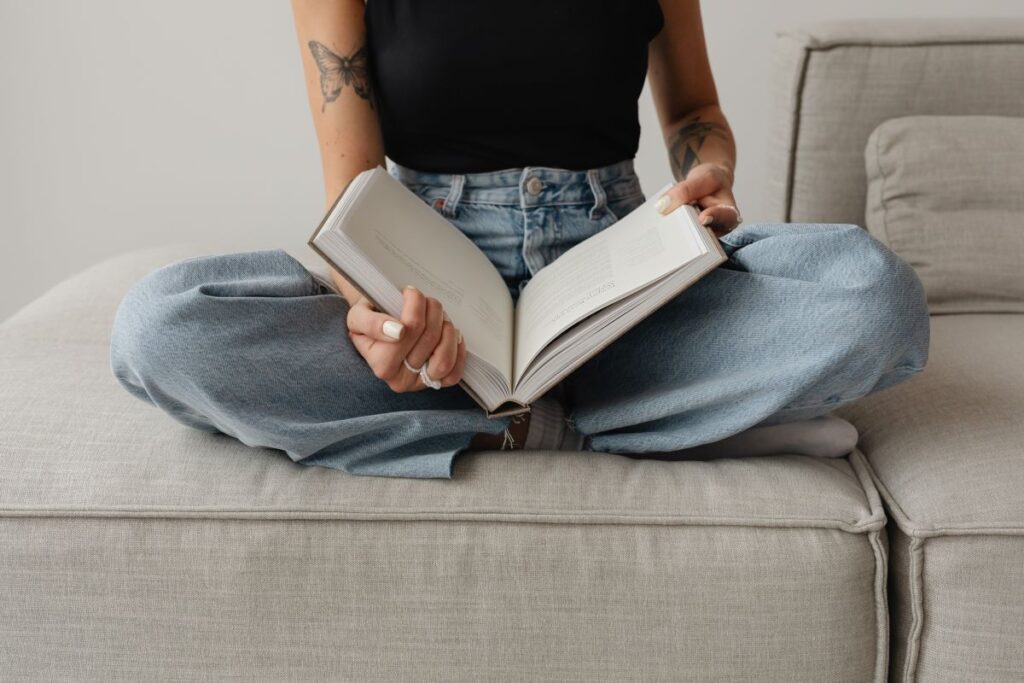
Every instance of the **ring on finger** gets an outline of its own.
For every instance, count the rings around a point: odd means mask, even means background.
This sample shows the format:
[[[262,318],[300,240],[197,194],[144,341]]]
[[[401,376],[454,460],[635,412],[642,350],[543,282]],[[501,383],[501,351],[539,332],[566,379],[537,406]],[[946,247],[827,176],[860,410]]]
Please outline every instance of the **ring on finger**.
[[[441,389],[442,385],[440,380],[431,379],[428,373],[429,365],[429,361],[425,361],[421,367],[417,368],[413,367],[408,361],[407,359],[403,359],[403,365],[410,371],[418,374],[420,379],[425,386],[435,390]]]
[[[435,380],[430,377],[428,373],[429,365],[429,361],[425,361],[423,365],[419,370],[419,376],[424,385],[432,389],[437,390],[441,389],[442,385],[440,380]]]

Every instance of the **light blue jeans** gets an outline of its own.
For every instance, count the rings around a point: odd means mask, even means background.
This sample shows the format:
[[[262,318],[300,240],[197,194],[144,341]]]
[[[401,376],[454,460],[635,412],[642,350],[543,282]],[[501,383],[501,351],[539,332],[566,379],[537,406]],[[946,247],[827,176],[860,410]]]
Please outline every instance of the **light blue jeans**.
[[[719,440],[751,427],[819,416],[847,402],[902,381],[922,369],[926,361],[930,326],[921,283],[907,264],[857,226],[830,224],[745,225],[720,239],[729,260],[579,368],[556,389],[572,428],[584,435],[585,450],[633,454],[672,451]],[[335,468],[357,475],[451,478],[453,461],[478,432],[502,433],[510,418],[490,419],[459,387],[397,394],[375,377],[346,335],[347,303],[282,249],[190,258],[153,271],[132,287],[119,306],[112,333],[112,372],[127,390],[192,428],[231,435],[247,445],[284,450],[295,462]],[[537,167],[464,175],[424,173],[392,165],[389,171],[464,232],[492,259],[515,297],[525,282],[568,248],[612,224],[645,200],[630,160],[583,172]]]

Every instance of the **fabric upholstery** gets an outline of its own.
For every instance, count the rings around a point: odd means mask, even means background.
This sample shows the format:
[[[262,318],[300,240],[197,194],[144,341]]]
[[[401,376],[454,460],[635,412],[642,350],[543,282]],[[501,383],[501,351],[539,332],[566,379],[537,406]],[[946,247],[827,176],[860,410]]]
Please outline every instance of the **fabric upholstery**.
[[[896,117],[927,114],[1024,116],[1024,17],[987,19],[863,20],[817,24],[783,32],[778,37],[775,54],[775,113],[770,157],[775,165],[766,176],[770,203],[767,221],[854,223],[863,226],[867,184],[863,160],[869,133],[884,121]]]
[[[861,431],[861,445],[890,515],[891,681],[1018,681],[1024,679],[1024,579],[1024,515],[1021,414],[1024,403],[1023,315],[934,315],[931,358],[925,372],[905,384],[861,400],[840,412]],[[777,109],[771,157],[777,165],[768,175],[772,220],[845,222],[866,225],[867,190],[865,151],[871,131],[891,118],[928,115],[1024,117],[1024,18],[869,20],[817,24],[781,33],[775,51]],[[916,197],[899,197],[908,211],[921,210]],[[953,300],[944,293],[943,308]]]
[[[932,313],[985,312],[1024,312],[1024,155],[1024,117],[948,116],[920,116],[889,119],[872,132],[864,155],[868,180],[867,229],[913,266],[923,283]]]
[[[228,437],[190,430],[123,392],[109,373],[108,330],[117,302],[130,283],[151,269],[197,251],[188,248],[135,253],[101,264],[62,284],[0,326],[0,672],[18,678],[147,679],[154,677],[385,680],[729,680],[884,681],[887,653],[885,518],[860,454],[836,461],[797,456],[672,462],[573,452],[490,452],[459,455],[454,480],[360,477],[294,463],[282,452],[247,447]]]
[[[842,409],[840,414],[853,422],[861,433],[860,447],[866,455],[890,517],[890,586],[893,638],[890,679],[896,681],[1018,681],[1024,679],[1024,501],[1024,424],[1021,420],[1024,394],[1024,316],[991,314],[933,316],[931,358],[923,373],[903,384]]]

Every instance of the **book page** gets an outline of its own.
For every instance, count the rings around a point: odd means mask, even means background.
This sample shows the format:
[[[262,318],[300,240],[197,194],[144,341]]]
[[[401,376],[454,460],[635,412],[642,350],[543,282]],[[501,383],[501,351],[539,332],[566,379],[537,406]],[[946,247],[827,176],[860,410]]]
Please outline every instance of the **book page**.
[[[705,248],[704,254],[654,282],[588,316],[544,346],[520,377],[513,398],[526,404],[535,400],[561,379],[630,329],[727,259],[716,236],[706,228],[696,232]]]
[[[653,206],[666,187],[638,208],[606,229],[575,246],[535,275],[521,293],[516,309],[516,335],[514,377],[516,384],[531,362],[546,345],[580,320],[644,287],[706,253],[707,249],[700,240],[694,207],[684,206],[664,217]]]
[[[410,285],[439,300],[454,324],[463,334],[467,349],[503,373],[511,386],[513,303],[503,279],[483,252],[465,235],[433,210],[421,199],[383,169],[374,170],[365,187],[343,218],[343,231],[349,238],[398,290]]]

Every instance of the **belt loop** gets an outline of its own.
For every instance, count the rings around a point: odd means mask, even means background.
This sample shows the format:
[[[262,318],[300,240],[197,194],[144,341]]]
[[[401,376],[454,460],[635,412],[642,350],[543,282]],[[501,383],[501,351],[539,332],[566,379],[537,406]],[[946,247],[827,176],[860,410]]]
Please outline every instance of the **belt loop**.
[[[449,192],[443,203],[442,211],[442,215],[449,218],[455,217],[459,201],[460,201],[465,181],[465,175],[461,174],[453,174],[451,187]]]
[[[598,169],[589,169],[587,172],[587,180],[595,201],[589,213],[589,218],[593,220],[599,218],[604,214],[607,203],[607,199],[606,194],[598,176]]]

